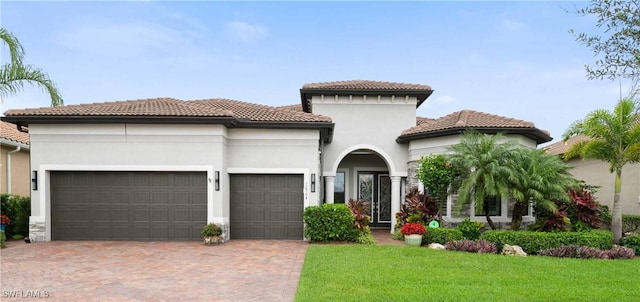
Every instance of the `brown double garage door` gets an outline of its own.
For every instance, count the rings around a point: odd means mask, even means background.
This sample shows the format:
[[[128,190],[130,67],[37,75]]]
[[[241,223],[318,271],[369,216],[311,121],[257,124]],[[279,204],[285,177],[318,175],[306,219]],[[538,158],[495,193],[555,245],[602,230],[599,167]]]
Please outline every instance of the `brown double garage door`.
[[[201,240],[200,231],[207,221],[207,178],[205,172],[136,172],[104,171],[56,171],[51,173],[52,240],[117,240],[162,241]],[[231,239],[301,239],[303,231],[302,213],[303,209],[303,175],[243,175],[230,175]]]

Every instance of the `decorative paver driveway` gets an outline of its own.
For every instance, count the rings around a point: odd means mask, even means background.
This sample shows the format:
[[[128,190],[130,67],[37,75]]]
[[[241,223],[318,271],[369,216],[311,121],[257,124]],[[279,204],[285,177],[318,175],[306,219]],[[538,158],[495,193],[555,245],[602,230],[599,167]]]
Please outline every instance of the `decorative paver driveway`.
[[[48,297],[47,301],[131,301],[135,300],[150,301],[168,300],[177,301],[293,301],[308,244],[302,241],[261,241],[233,240],[218,246],[205,246],[197,242],[85,242],[73,241],[26,244],[19,242],[11,242],[10,246],[0,251],[1,273],[1,291],[0,300],[10,300],[10,296],[19,300],[23,297]]]

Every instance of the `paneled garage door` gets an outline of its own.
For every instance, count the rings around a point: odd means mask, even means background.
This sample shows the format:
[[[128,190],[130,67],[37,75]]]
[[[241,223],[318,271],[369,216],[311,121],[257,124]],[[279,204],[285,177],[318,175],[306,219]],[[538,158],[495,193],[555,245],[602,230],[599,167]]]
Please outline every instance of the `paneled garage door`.
[[[207,214],[207,181],[205,172],[157,172],[57,171],[51,173],[51,194],[52,240],[121,240],[166,241],[201,240],[200,230],[206,224]]]
[[[303,175],[230,175],[231,196],[230,207],[231,212],[230,223],[231,239],[288,239],[301,240],[303,236],[303,220],[302,216],[304,203],[303,188]]]

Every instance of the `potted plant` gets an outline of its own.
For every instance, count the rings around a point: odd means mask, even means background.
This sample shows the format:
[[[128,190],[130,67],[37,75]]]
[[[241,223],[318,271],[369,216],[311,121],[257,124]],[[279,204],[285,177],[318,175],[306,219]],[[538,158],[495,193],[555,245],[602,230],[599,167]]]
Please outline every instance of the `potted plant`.
[[[405,223],[402,227],[400,231],[404,236],[405,242],[408,245],[416,246],[420,246],[422,242],[422,238],[426,231],[425,227],[419,223]]]
[[[3,214],[0,217],[0,230],[5,231],[6,225],[7,225],[11,224],[11,220],[7,215]]]
[[[223,242],[222,233],[222,229],[217,224],[213,223],[209,223],[202,229],[201,233],[204,239],[204,244],[207,245],[218,244],[222,242]]]

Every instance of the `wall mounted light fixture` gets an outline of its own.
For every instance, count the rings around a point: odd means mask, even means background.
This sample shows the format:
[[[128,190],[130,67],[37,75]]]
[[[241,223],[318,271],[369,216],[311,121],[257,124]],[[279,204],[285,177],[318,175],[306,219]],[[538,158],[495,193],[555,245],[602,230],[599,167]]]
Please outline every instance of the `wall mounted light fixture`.
[[[313,173],[311,175],[311,192],[315,192],[316,190],[316,175],[317,174]]]
[[[37,182],[38,176],[38,171],[34,170],[33,172],[32,170],[32,180],[31,178],[32,184],[32,189],[33,191],[37,191],[37,186],[38,180]]]
[[[220,173],[219,171],[215,171],[215,191],[220,191]]]

